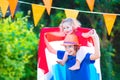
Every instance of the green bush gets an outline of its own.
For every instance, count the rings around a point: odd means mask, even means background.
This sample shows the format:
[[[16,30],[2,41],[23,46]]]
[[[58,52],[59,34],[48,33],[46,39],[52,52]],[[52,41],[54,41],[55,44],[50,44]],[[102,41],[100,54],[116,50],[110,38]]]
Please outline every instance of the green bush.
[[[36,62],[37,56],[36,58],[37,52],[38,39],[33,31],[33,27],[28,27],[28,16],[23,17],[21,12],[18,13],[17,12],[14,19],[13,19],[10,17],[2,19],[0,19],[0,80],[19,80],[23,78],[25,79],[27,77],[32,78],[36,78],[37,73],[36,68],[37,64]]]

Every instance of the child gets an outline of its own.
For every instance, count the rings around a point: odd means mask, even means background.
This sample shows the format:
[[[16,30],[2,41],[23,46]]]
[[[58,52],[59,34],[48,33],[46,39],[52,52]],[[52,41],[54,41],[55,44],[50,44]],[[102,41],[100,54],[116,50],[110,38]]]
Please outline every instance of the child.
[[[81,69],[79,69],[76,71],[72,71],[67,68],[69,68],[75,64],[76,60],[76,52],[78,51],[80,44],[79,46],[78,37],[74,34],[70,34],[66,35],[66,36],[62,45],[65,47],[65,51],[57,50],[53,49],[52,46],[50,46],[45,36],[45,41],[47,49],[52,53],[57,54],[58,58],[61,59],[62,59],[65,54],[69,54],[68,55],[66,63],[66,67],[67,67],[66,73],[63,74],[66,74],[66,80],[76,80],[80,79],[87,80],[99,80],[97,79],[98,77],[96,73],[95,68],[94,69],[92,72],[92,75],[94,76],[90,76],[91,72],[90,74],[89,68],[90,70],[89,64],[93,65],[92,63],[94,62],[92,61],[100,57],[100,53],[98,49],[99,49],[98,44],[97,46],[96,37],[97,39],[96,35],[94,36],[95,35],[90,35],[88,36],[92,36],[93,40],[95,44],[94,47],[95,45],[95,53],[93,54],[88,54],[86,55],[84,61],[80,64],[82,64],[81,67]],[[56,78],[61,78],[61,74],[60,74],[56,76],[58,77]]]
[[[94,47],[92,42],[92,38],[87,36],[90,36],[88,35],[93,33],[93,30],[88,28],[83,28],[79,27],[81,26],[81,23],[75,19],[71,18],[67,18],[65,19],[61,22],[59,28],[60,26],[60,34],[54,34],[58,36],[59,35],[64,36],[68,34],[75,33],[78,37],[80,45],[80,47],[77,53],[76,62],[77,63],[70,68],[68,69],[72,70],[76,70],[80,68],[80,66],[79,66],[82,61],[84,58],[87,52],[92,53],[90,54],[94,53]],[[65,61],[66,63],[67,58],[67,54],[65,54],[63,60],[58,61],[56,61],[62,65],[64,65]]]

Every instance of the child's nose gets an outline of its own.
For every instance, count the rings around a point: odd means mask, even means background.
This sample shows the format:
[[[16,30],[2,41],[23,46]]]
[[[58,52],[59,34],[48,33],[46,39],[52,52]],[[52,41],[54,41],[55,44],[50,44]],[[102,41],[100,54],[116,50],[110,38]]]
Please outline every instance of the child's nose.
[[[70,48],[66,47],[66,51],[69,51],[69,49]]]

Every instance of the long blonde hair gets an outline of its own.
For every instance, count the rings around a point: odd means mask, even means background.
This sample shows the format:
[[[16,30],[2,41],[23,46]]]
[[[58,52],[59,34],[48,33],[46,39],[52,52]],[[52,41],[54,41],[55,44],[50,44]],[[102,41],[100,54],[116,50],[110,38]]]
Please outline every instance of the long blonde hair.
[[[62,30],[63,32],[63,26],[64,24],[68,24],[74,28],[72,29],[78,29],[76,28],[81,27],[81,23],[76,19],[72,18],[65,18],[67,19],[63,19],[59,26],[61,32]]]

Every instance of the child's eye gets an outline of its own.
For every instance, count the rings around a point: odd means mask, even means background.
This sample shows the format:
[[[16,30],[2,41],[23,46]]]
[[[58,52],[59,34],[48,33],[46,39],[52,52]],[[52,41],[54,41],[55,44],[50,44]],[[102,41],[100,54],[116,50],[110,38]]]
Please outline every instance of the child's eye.
[[[66,47],[65,45],[65,48],[70,49],[70,48],[74,48],[75,47],[71,45],[67,45]]]
[[[64,47],[67,48],[66,44]]]
[[[69,29],[69,27],[66,28]]]
[[[62,28],[65,30],[67,28]]]
[[[71,46],[65,46],[65,48],[71,48]]]
[[[73,46],[71,45],[69,45],[68,48],[73,48]]]

